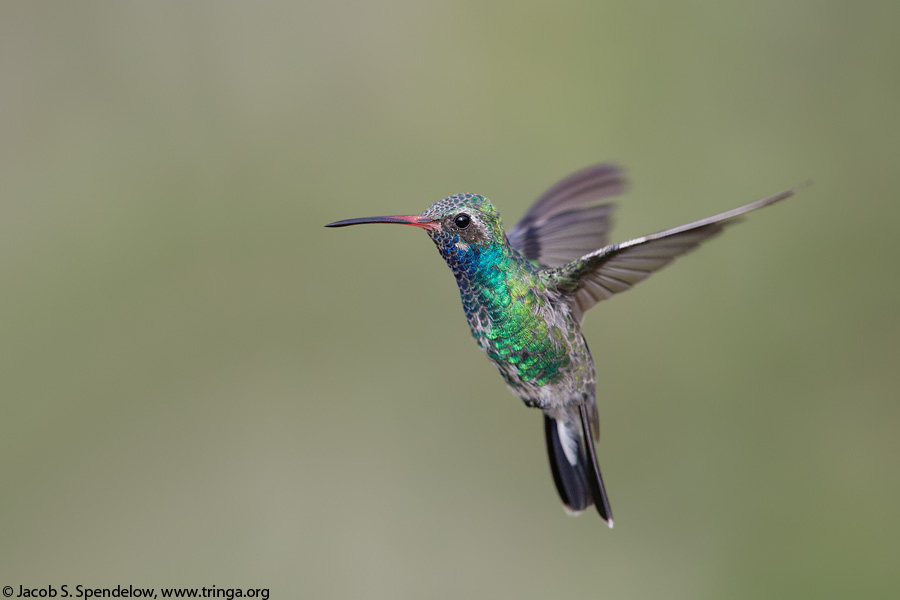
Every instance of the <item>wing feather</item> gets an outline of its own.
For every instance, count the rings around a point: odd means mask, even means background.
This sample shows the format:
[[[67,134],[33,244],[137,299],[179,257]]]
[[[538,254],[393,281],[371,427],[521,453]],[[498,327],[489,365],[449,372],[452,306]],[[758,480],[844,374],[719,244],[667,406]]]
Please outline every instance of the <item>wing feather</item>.
[[[540,196],[523,217],[507,234],[510,244],[530,260],[534,260],[546,267],[560,266],[606,244],[606,239],[611,223],[612,204],[598,204],[601,200],[622,192],[625,188],[624,174],[618,166],[604,163],[588,167],[570,175],[553,186]]]
[[[740,221],[741,215],[772,204],[795,194],[795,188],[780,193],[711,217],[618,244],[612,244],[583,256],[579,259],[553,270],[552,275],[557,281],[557,287],[571,295],[571,306],[579,322],[587,310],[597,303],[629,289],[680,256],[689,252],[705,241],[717,235],[727,226]]]

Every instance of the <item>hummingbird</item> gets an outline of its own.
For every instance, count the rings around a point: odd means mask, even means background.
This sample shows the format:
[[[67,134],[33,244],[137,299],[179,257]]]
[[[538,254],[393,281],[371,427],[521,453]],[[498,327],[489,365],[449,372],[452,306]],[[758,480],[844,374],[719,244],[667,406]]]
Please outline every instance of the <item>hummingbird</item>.
[[[553,481],[567,513],[578,514],[592,506],[612,529],[613,515],[595,451],[599,438],[595,366],[581,328],[584,315],[595,304],[627,290],[739,220],[742,215],[792,196],[794,188],[710,217],[620,243],[607,244],[614,204],[602,201],[620,193],[627,187],[623,171],[616,164],[602,163],[579,170],[553,185],[537,199],[517,224],[505,232],[499,212],[485,196],[469,193],[452,195],[436,202],[419,215],[381,216],[335,221],[326,228],[375,223],[401,224],[424,229],[455,276],[471,333],[515,395],[526,405],[543,410],[544,435]]]

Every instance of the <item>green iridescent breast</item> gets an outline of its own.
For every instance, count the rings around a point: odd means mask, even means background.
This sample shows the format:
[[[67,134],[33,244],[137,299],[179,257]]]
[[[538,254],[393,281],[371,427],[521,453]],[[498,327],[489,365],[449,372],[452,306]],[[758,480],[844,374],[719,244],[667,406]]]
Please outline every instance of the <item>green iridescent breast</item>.
[[[562,319],[547,320],[546,315],[553,315],[552,293],[541,280],[536,266],[503,243],[493,243],[486,246],[465,243],[456,235],[437,234],[433,236],[440,251],[456,277],[464,309],[473,335],[510,384],[515,385],[526,382],[541,385],[551,382],[569,365],[569,334]]]

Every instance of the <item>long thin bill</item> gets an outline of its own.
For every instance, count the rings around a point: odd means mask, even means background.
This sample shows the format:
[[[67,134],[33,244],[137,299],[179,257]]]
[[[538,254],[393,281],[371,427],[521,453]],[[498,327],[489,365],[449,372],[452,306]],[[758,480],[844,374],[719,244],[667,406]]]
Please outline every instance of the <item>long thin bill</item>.
[[[327,227],[341,227],[353,225],[375,223],[387,223],[409,225],[424,228],[431,228],[435,226],[435,221],[423,218],[417,215],[400,215],[398,216],[383,216],[359,218],[338,221],[325,225]]]

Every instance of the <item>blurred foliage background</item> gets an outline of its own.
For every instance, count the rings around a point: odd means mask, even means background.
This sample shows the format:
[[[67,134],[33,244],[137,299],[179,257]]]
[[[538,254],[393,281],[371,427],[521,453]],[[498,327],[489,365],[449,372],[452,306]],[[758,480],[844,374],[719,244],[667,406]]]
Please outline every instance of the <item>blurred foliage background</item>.
[[[896,598],[900,435],[897,205],[900,4],[872,1],[519,2],[406,2],[3,2],[0,11],[0,585],[269,587],[273,598],[564,598]],[[592,310],[585,327],[598,367],[603,434],[599,450],[618,525],[610,532],[595,515],[564,516],[550,478],[538,412],[522,408],[469,337],[452,276],[424,234],[408,228],[323,229],[322,224],[347,217],[418,212],[447,194],[472,191],[492,197],[511,226],[540,192],[573,169],[612,159],[628,167],[633,188],[620,200],[614,241],[717,213],[813,178],[816,184],[787,202],[759,213],[633,291]]]

